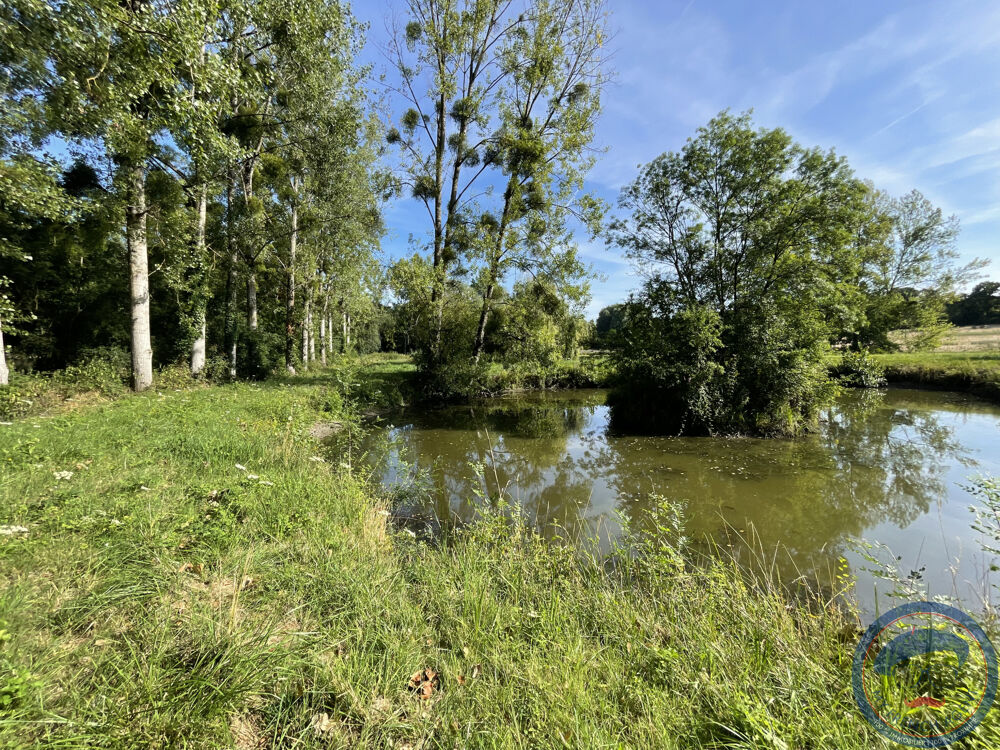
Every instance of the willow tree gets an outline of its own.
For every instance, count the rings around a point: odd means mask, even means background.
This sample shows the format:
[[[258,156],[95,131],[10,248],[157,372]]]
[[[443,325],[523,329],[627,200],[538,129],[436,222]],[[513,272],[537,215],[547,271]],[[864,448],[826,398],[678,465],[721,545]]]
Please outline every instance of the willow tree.
[[[647,275],[646,285],[628,307],[622,348],[616,351],[621,378],[629,386],[616,393],[615,418],[663,431],[777,433],[794,433],[809,425],[831,393],[824,353],[835,322],[824,312],[841,304],[867,250],[858,246],[858,236],[879,234],[858,230],[869,219],[870,189],[853,175],[845,160],[833,153],[798,146],[783,129],[755,129],[748,115],[734,116],[725,111],[699,130],[679,152],[663,154],[644,166],[636,180],[621,191],[621,217],[609,228],[609,243],[625,249]]]
[[[956,243],[960,230],[957,216],[948,216],[916,189],[897,198],[880,191],[873,195],[874,204],[885,218],[888,230],[878,252],[866,263],[860,282],[865,295],[864,319],[854,338],[860,346],[888,349],[898,348],[898,343],[888,335],[894,330],[907,329],[906,343],[909,348],[930,348],[937,344],[948,326],[945,315],[946,305],[952,299],[955,289],[972,280],[987,263],[977,258],[964,265],[960,264]]]

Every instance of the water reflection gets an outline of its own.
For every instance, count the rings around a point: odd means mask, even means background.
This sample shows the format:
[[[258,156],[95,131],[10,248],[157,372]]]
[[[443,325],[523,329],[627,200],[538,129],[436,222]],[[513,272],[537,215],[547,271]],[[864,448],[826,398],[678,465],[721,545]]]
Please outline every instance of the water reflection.
[[[605,549],[620,531],[619,516],[642,529],[654,493],[683,504],[691,537],[728,546],[749,560],[761,552],[786,580],[802,575],[827,581],[842,554],[854,563],[863,600],[869,584],[847,542],[858,536],[890,543],[895,550],[927,565],[926,581],[936,594],[955,587],[956,577],[948,570],[956,544],[970,554],[974,548],[967,510],[970,499],[958,485],[975,473],[1000,473],[992,448],[1000,421],[1000,409],[952,394],[892,390],[848,393],[824,414],[818,432],[798,440],[656,437],[612,433],[602,391],[533,394],[430,410],[410,410],[391,416],[389,428],[373,430],[364,443],[369,462],[387,485],[398,487],[402,511],[470,521],[480,503],[501,491],[515,499],[545,533],[596,537]]]

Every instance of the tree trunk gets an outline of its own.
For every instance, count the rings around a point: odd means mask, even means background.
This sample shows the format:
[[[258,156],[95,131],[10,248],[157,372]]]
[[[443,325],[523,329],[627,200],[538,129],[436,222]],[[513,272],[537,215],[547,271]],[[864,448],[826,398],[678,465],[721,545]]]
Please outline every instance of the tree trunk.
[[[327,364],[328,338],[327,331],[327,325],[329,301],[328,295],[324,294],[323,301],[323,306],[320,321],[320,350],[321,362],[324,368]]]
[[[150,325],[150,306],[146,222],[145,167],[141,161],[127,165],[128,195],[126,211],[126,236],[129,254],[131,305],[131,333],[133,385],[135,391],[140,392],[152,386],[152,355]]]
[[[206,362],[207,327],[206,322],[206,312],[204,307],[198,312],[198,318],[200,322],[197,336],[192,344],[191,365],[191,372],[192,376],[198,376],[203,372]]]
[[[436,190],[434,202],[434,254],[433,263],[434,277],[432,283],[431,302],[436,305],[436,321],[433,350],[435,358],[439,355],[443,313],[445,280],[444,235],[442,220],[443,178],[443,167],[446,142],[446,122],[445,97],[443,93],[439,97],[437,116],[437,128],[435,148],[435,186]]]
[[[4,386],[9,385],[9,369],[6,362],[6,357],[3,338],[2,319],[0,319],[0,386]]]
[[[289,260],[286,273],[286,309],[285,332],[285,351],[286,369],[291,374],[295,374],[294,360],[295,348],[295,269],[297,250],[297,243],[298,221],[297,205],[293,202],[291,208],[291,231],[289,245]]]
[[[310,305],[309,324],[308,328],[309,332],[308,339],[309,359],[311,363],[316,360],[315,343],[315,326],[312,314],[312,305]]]
[[[341,304],[341,314],[342,322],[341,329],[342,327],[341,336],[341,352],[346,355],[348,348],[348,339],[347,316],[346,307],[342,299]]]
[[[308,370],[309,354],[309,330],[311,318],[311,296],[307,289],[304,307],[304,317],[302,329],[302,357],[303,369]]]
[[[206,357],[206,301],[203,296],[204,292],[202,289],[197,296],[195,319],[198,332],[192,344],[191,357],[191,376],[199,376],[205,367]],[[207,217],[207,185],[203,185],[199,194],[197,213],[196,236],[196,256],[202,263],[205,259],[205,236]]]
[[[483,299],[479,322],[473,351],[473,358],[478,363],[484,346],[485,334],[490,308],[491,299],[494,292],[494,284],[490,282],[487,286]]]
[[[511,202],[515,185],[515,179],[512,175],[505,190],[504,203],[500,223],[493,252],[495,256],[490,260],[489,275],[490,280],[485,291],[473,352],[474,359],[478,364],[485,341],[485,333],[491,306],[492,297],[495,291],[496,282],[500,275],[500,265],[504,251],[503,246],[506,231],[509,219]]]
[[[238,254],[233,236],[232,217],[232,197],[234,177],[231,172],[227,187],[227,244],[229,252],[229,268],[226,283],[224,334],[225,340],[224,344],[228,360],[230,377],[236,378],[236,365],[237,349],[235,300],[238,265]]]
[[[250,270],[247,279],[247,324],[250,331],[256,331],[258,326],[257,288],[255,271]]]

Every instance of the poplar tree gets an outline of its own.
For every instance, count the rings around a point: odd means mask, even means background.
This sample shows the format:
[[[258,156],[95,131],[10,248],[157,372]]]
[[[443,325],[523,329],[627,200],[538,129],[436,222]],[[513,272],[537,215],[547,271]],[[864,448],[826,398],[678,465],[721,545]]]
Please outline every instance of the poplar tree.
[[[150,323],[146,180],[149,162],[164,149],[162,137],[179,121],[194,121],[201,115],[197,103],[185,94],[179,71],[200,56],[205,16],[195,1],[153,2],[149,0],[82,2],[71,0],[58,8],[59,46],[54,62],[60,81],[52,90],[51,105],[59,108],[67,136],[98,139],[113,165],[112,191],[123,211],[130,287],[132,372],[134,389],[141,392],[152,385],[152,353]]]
[[[600,214],[598,202],[581,194],[583,176],[592,163],[590,148],[602,88],[607,79],[602,49],[607,37],[603,0],[572,0],[566,3],[530,0],[523,5],[493,0],[411,0],[409,24],[397,31],[387,50],[400,76],[396,90],[412,104],[387,138],[401,149],[406,185],[425,206],[431,223],[433,280],[430,294],[436,317],[430,347],[433,361],[440,357],[443,308],[449,267],[461,260],[477,270],[482,303],[475,339],[467,344],[476,359],[481,353],[495,290],[510,269],[552,273],[562,281],[580,278],[584,270],[574,259],[569,222],[574,217],[595,229]]]

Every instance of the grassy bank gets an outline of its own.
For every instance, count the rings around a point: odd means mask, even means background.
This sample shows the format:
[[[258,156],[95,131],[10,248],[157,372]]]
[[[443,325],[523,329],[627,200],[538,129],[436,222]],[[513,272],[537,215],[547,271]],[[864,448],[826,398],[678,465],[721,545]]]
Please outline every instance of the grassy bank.
[[[874,355],[875,360],[885,368],[885,377],[889,383],[929,388],[951,390],[970,393],[1000,404],[1000,352],[935,352],[898,353]]]
[[[886,748],[852,705],[849,674],[856,634],[838,610],[817,601],[793,605],[772,586],[749,584],[724,563],[692,569],[671,546],[652,544],[610,566],[541,540],[497,515],[437,545],[421,542],[388,526],[383,502],[345,457],[326,455],[311,434],[317,422],[347,426],[366,403],[392,403],[409,365],[389,357],[360,369],[342,368],[260,385],[239,384],[134,396],[0,427],[0,644],[0,747],[92,747],[651,748]],[[979,732],[980,747],[996,747],[1000,737],[994,726]]]

